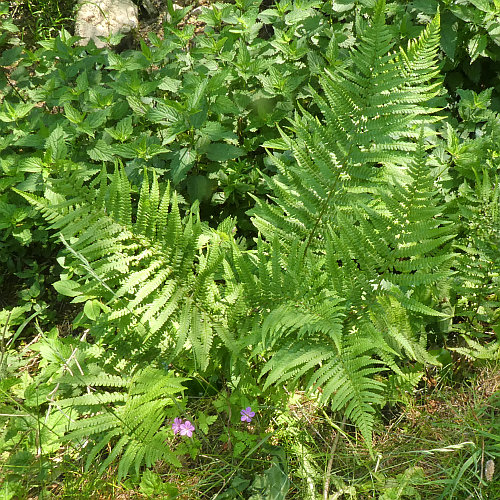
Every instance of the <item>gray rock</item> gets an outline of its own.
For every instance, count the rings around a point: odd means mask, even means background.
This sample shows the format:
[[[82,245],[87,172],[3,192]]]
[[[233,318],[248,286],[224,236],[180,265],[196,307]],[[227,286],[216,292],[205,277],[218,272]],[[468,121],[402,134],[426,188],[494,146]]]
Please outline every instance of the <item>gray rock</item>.
[[[197,17],[203,12],[203,8],[201,6],[199,6],[195,8],[190,12],[191,17],[192,16]]]
[[[138,28],[138,7],[130,0],[78,0],[79,5],[75,22],[75,35],[84,38],[78,42],[82,45],[86,45],[90,39],[94,40],[97,47],[103,47],[107,45],[96,37],[103,36],[107,37],[114,34],[129,34],[134,30]]]

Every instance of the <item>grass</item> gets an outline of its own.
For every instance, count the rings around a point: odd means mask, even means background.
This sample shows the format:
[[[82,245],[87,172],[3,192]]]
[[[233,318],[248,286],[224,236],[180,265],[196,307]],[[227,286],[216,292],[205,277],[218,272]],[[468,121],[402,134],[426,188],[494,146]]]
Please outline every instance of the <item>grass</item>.
[[[491,499],[500,498],[500,485],[498,471],[490,481],[486,480],[485,469],[488,460],[494,460],[500,469],[500,365],[488,363],[468,374],[454,374],[459,378],[466,375],[468,383],[455,382],[448,376],[446,385],[436,374],[428,379],[403,408],[390,408],[373,438],[377,456],[373,461],[353,429],[316,405],[314,400],[301,393],[290,394],[286,408],[260,408],[261,423],[266,422],[266,429],[250,427],[249,434],[264,430],[269,438],[259,440],[241,455],[234,457],[232,448],[218,438],[224,434],[224,423],[220,417],[202,441],[202,448],[196,457],[182,456],[182,468],[173,468],[166,464],[158,463],[151,473],[116,483],[116,468],[111,466],[101,478],[97,473],[97,466],[86,472],[76,450],[68,448],[37,457],[17,456],[3,474],[9,484],[14,485],[12,473],[21,480],[15,498],[32,498],[38,493],[38,498],[91,498],[100,499],[151,498],[151,492],[155,491],[153,498],[178,498],[182,500],[248,498],[248,486],[269,474],[271,461],[281,454],[290,479],[287,500],[327,499],[355,499]],[[189,409],[208,411],[214,402],[214,397],[195,399]],[[232,486],[233,493],[216,497]],[[238,493],[239,484],[247,487],[244,493]]]
[[[71,32],[73,31],[75,9],[77,2],[74,0],[10,0],[10,14],[20,30],[19,37],[28,47],[33,47],[39,41],[56,35],[63,28]]]

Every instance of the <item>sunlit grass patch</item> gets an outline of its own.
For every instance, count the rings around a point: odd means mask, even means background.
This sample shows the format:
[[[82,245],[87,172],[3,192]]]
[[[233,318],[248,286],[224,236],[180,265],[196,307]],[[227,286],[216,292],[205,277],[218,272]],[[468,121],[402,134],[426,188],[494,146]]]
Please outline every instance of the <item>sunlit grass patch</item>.
[[[10,0],[10,14],[20,30],[19,37],[29,46],[34,45],[38,41],[52,36],[56,36],[59,31],[64,28],[72,32],[74,23],[74,18],[77,2],[72,0]]]

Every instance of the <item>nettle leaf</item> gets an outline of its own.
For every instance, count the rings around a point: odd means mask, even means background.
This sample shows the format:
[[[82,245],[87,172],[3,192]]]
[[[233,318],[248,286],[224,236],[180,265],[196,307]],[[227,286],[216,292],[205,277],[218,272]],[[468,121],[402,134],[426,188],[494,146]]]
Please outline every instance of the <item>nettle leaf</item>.
[[[200,151],[206,154],[207,158],[213,161],[225,161],[236,158],[245,154],[245,151],[241,148],[230,144],[222,143],[211,143],[205,147]]]
[[[87,73],[85,70],[84,72],[79,75],[76,79],[76,89],[78,93],[82,93],[89,89],[89,83]]]
[[[83,125],[94,132],[94,131],[98,129],[106,122],[109,111],[102,109],[100,110],[96,110],[88,114],[84,121]]]
[[[147,119],[154,123],[168,124],[172,124],[181,120],[183,116],[178,109],[166,101],[157,99],[154,104],[154,107],[148,108],[146,115]]]
[[[96,143],[94,147],[87,152],[90,158],[96,161],[114,161],[118,155],[118,157],[129,159],[137,157],[137,149],[135,145],[131,144],[109,144],[100,139]]]
[[[177,79],[172,78],[168,76],[164,76],[161,80],[158,86],[159,89],[171,92],[176,93],[182,84],[182,81]]]
[[[71,122],[75,124],[79,124],[83,121],[85,117],[85,113],[81,113],[74,108],[69,104],[65,104],[64,109],[64,113],[67,119]]]
[[[203,127],[200,131],[202,135],[207,136],[210,140],[214,141],[218,141],[222,139],[237,140],[237,135],[231,130],[223,126],[221,123],[217,122],[210,121],[205,123]]]
[[[142,99],[132,96],[128,95],[126,96],[127,102],[128,102],[130,107],[135,114],[142,116],[144,115],[151,109],[149,105],[147,105]]]
[[[53,160],[58,160],[63,159],[67,156],[68,149],[66,145],[67,135],[59,124],[48,137],[45,143],[45,147],[47,152]]]
[[[227,95],[221,95],[216,98],[214,103],[212,103],[210,107],[213,112],[219,114],[223,115],[230,114],[235,115],[239,113],[240,109]]]
[[[486,35],[482,34],[477,34],[470,39],[467,48],[469,55],[471,59],[471,63],[475,61],[480,55],[484,55],[484,50],[486,49],[488,41]]]
[[[27,103],[21,102],[13,105],[7,101],[4,101],[3,104],[4,111],[0,112],[0,120],[4,122],[8,123],[19,120],[27,115],[34,107],[34,103]]]
[[[22,54],[23,50],[23,46],[15,46],[15,47],[3,51],[0,57],[0,66],[11,66],[15,62],[19,60]]]
[[[206,93],[206,89],[209,81],[206,77],[196,84],[194,91],[188,94],[187,107],[189,111],[198,111],[202,108],[205,101]]]
[[[196,153],[192,150],[188,148],[183,148],[179,150],[172,153],[172,158],[170,163],[171,173],[171,178],[174,184],[178,184],[183,180],[184,180],[191,169],[194,166],[196,158]]]
[[[456,16],[452,13],[446,10],[442,15],[441,24],[441,47],[447,56],[453,61],[455,57],[455,53],[458,40],[459,21]]]
[[[94,87],[89,89],[88,98],[89,103],[95,108],[104,108],[112,105],[115,98],[115,94],[113,90],[109,88],[98,87]],[[136,99],[131,97],[130,97],[130,99]]]
[[[132,117],[128,116],[118,122],[114,128],[107,128],[105,129],[108,134],[116,140],[123,142],[131,136],[133,132]]]
[[[337,0],[333,2],[332,2],[330,6],[331,9],[335,12],[341,13],[346,12],[353,9],[355,7],[355,3],[351,0]]]

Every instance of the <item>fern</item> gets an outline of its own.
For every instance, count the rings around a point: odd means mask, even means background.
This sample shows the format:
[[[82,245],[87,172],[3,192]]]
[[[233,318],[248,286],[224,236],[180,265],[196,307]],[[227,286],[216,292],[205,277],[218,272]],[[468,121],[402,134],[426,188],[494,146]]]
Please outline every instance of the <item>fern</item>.
[[[500,293],[500,260],[498,249],[500,242],[500,190],[498,178],[491,179],[488,169],[484,168],[481,174],[474,170],[476,181],[472,189],[467,180],[460,186],[454,208],[458,211],[461,221],[463,236],[455,245],[459,256],[456,263],[457,273],[455,289],[462,303],[466,300],[466,304],[460,304],[459,315],[467,316],[472,320],[476,318],[483,319],[492,318],[500,305],[499,297]]]
[[[408,49],[393,52],[390,34],[384,22],[384,3],[379,1],[372,24],[361,35],[361,42],[348,63],[333,75],[326,72],[320,79],[323,96],[313,92],[313,101],[321,113],[322,121],[303,108],[292,122],[293,138],[282,132],[283,144],[294,156],[275,154],[271,157],[279,173],[266,181],[273,191],[270,204],[257,199],[252,220],[263,236],[254,255],[246,257],[236,252],[234,269],[246,287],[243,295],[261,315],[253,329],[261,330],[262,342],[253,352],[268,359],[262,371],[266,388],[272,384],[295,384],[303,380],[310,390],[320,389],[321,399],[335,410],[342,410],[358,426],[370,449],[375,410],[385,403],[383,371],[390,370],[411,384],[417,383],[420,377],[410,376],[399,366],[399,361],[411,359],[426,363],[438,363],[426,350],[425,336],[419,328],[422,315],[444,316],[424,296],[430,287],[437,287],[450,277],[454,255],[449,242],[454,237],[453,224],[443,215],[445,208],[430,171],[424,128],[439,119],[427,102],[440,92],[437,65],[437,51],[439,39],[439,15],[424,31],[419,39],[409,44]]]
[[[58,406],[67,411],[78,411],[82,417],[71,423],[69,431],[63,440],[80,440],[84,438],[97,438],[87,456],[86,463],[86,470],[101,450],[115,439],[115,443],[107,457],[99,466],[100,474],[119,456],[118,479],[125,476],[133,465],[137,475],[141,465],[151,466],[159,460],[164,460],[174,465],[180,465],[179,461],[168,445],[169,433],[163,426],[166,408],[175,404],[175,399],[181,395],[185,389],[182,384],[186,379],[177,378],[153,368],[147,368],[138,371],[134,376],[109,376],[101,372],[96,377],[86,374],[73,376],[65,375],[57,381],[75,387],[86,386],[87,394],[57,401]],[[112,385],[117,388],[113,392],[108,388]]]
[[[79,288],[74,292],[86,298],[98,298],[105,302],[107,312],[93,327],[91,333],[112,342],[115,329],[121,332],[120,347],[122,352],[140,349],[144,360],[162,354],[167,357],[180,352],[192,351],[196,365],[203,371],[208,366],[215,333],[211,323],[219,323],[218,331],[223,332],[224,304],[221,290],[213,277],[221,266],[224,242],[220,232],[211,231],[201,223],[194,208],[182,219],[179,211],[177,194],[167,187],[161,196],[158,181],[154,173],[151,186],[146,171],[140,194],[137,211],[132,222],[132,207],[129,182],[122,168],[117,168],[108,181],[105,169],[87,189],[77,172],[68,178],[57,181],[52,187],[62,194],[70,192],[74,195],[55,204],[26,193],[19,193],[40,209],[67,248],[73,264],[83,270]],[[224,341],[230,343],[230,333],[225,333]]]
[[[276,233],[281,240],[290,244],[296,236],[308,241],[313,248],[324,248],[325,240],[321,233],[326,224],[335,222],[336,207],[357,205],[370,192],[380,169],[375,167],[382,163],[389,172],[408,166],[408,154],[417,149],[412,138],[418,137],[421,123],[429,124],[439,119],[432,113],[436,110],[425,103],[440,92],[438,79],[437,54],[439,39],[439,16],[426,28],[419,39],[411,43],[406,51],[391,52],[392,46],[390,32],[384,21],[385,2],[379,0],[372,24],[362,33],[359,47],[345,65],[332,74],[327,71],[319,78],[323,96],[311,90],[314,102],[323,117],[323,122],[305,110],[292,121],[291,128],[297,136],[293,140],[282,133],[284,142],[294,155],[296,164],[276,155],[272,157],[280,175],[265,179],[275,194],[273,205],[257,200],[253,215],[254,224],[264,236],[271,240]]]
[[[342,411],[360,430],[370,450],[376,410],[385,403],[386,371],[413,385],[419,377],[400,366],[408,360],[436,363],[425,349],[424,316],[445,316],[425,293],[450,278],[454,254],[449,245],[456,229],[445,215],[445,206],[431,173],[426,136],[439,117],[429,101],[440,93],[437,63],[439,14],[407,49],[394,51],[382,1],[378,1],[372,24],[361,31],[359,44],[349,60],[333,74],[326,71],[320,78],[321,94],[312,90],[312,105],[296,113],[288,134],[281,129],[283,153],[271,156],[279,174],[265,179],[274,194],[268,203],[257,199],[252,221],[260,233],[255,250],[243,250],[231,237],[233,222],[228,220],[213,230],[201,222],[194,206],[181,218],[178,196],[168,185],[163,191],[153,173],[152,184],[145,173],[135,213],[131,201],[131,187],[122,168],[116,168],[110,179],[105,170],[91,181],[77,172],[52,184],[49,200],[20,193],[41,211],[68,248],[68,267],[76,268],[77,300],[100,299],[105,310],[90,333],[113,348],[108,364],[126,358],[132,370],[160,356],[168,362],[183,360],[190,370],[207,370],[227,360],[231,377],[241,359],[250,356],[262,363],[261,378],[266,389],[277,384],[299,385],[319,393],[321,401],[336,411]],[[145,396],[106,395],[117,411],[79,420],[69,436],[100,435],[94,456],[113,438],[119,439],[105,465],[124,450],[122,473],[130,467],[161,456],[157,433],[165,399],[157,403]],[[132,408],[148,409],[155,417],[150,429],[135,422]],[[152,455],[142,454],[139,441],[150,439]],[[86,409],[96,401],[84,396],[74,401]]]

